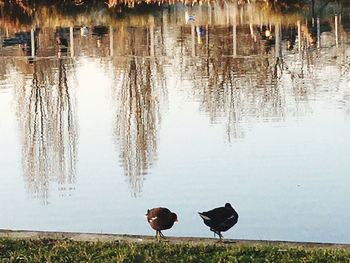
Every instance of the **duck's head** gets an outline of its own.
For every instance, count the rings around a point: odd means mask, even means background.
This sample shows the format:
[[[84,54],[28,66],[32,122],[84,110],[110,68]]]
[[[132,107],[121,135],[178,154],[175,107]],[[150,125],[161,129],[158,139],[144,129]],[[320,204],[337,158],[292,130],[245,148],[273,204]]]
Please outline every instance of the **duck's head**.
[[[230,203],[226,203],[225,206],[227,208],[233,209],[233,208]]]
[[[238,220],[238,214],[236,210],[232,207],[230,203],[226,203],[225,206],[225,208],[230,209],[233,214]]]
[[[170,220],[174,222],[178,222],[177,215],[175,213],[171,213],[170,216]]]

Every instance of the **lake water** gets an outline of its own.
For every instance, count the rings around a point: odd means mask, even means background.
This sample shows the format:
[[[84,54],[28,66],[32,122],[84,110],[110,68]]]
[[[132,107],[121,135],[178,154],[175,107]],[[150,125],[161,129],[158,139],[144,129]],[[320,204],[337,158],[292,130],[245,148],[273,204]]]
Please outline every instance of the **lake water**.
[[[177,213],[179,220],[172,229],[164,232],[165,236],[190,236],[213,237],[197,213],[231,202],[240,215],[238,224],[223,235],[228,238],[350,243],[350,164],[350,18],[347,8],[337,5],[330,5],[287,15],[280,15],[251,4],[222,3],[187,6],[180,4],[162,6],[145,12],[101,10],[91,9],[68,15],[52,7],[40,7],[35,14],[25,13],[16,18],[5,11],[1,12],[0,87],[0,229],[13,229],[154,235],[144,216],[148,208],[165,206]]]

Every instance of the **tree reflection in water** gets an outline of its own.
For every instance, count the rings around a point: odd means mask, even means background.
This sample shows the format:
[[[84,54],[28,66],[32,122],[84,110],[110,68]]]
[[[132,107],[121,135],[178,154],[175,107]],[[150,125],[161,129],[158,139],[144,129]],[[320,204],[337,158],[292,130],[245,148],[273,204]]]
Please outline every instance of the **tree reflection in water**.
[[[161,61],[155,57],[147,57],[139,55],[150,56],[154,51],[152,45],[154,45],[154,35],[153,28],[149,27],[146,31],[144,28],[131,28],[125,39],[126,42],[122,46],[126,47],[124,55],[130,55],[130,57],[125,59],[121,64],[119,59],[114,60],[115,66],[116,84],[113,91],[116,108],[115,127],[114,133],[116,142],[118,146],[120,155],[120,160],[126,176],[133,196],[138,196],[142,191],[144,176],[152,166],[157,159],[158,137],[159,126],[161,122],[161,105],[164,105],[167,98],[167,93],[163,68]]]
[[[31,82],[30,85],[27,81],[21,86],[16,87],[17,112],[20,128],[22,147],[22,159],[23,171],[28,190],[31,197],[40,199],[46,205],[49,201],[49,189],[52,182],[58,183],[58,189],[63,195],[74,188],[76,170],[77,142],[77,132],[75,106],[74,98],[68,85],[67,74],[67,61],[60,59],[56,61],[48,60],[42,60],[34,61],[31,67],[26,66],[25,78]]]
[[[175,80],[184,79],[192,86],[184,92],[190,92],[190,99],[199,103],[200,110],[206,113],[211,123],[225,123],[229,141],[243,138],[255,123],[262,121],[283,121],[292,115],[304,116],[309,110],[310,98],[320,94],[320,86],[316,83],[329,81],[321,68],[328,66],[337,80],[323,93],[328,93],[327,99],[338,99],[337,103],[349,112],[347,84],[348,66],[346,52],[348,40],[349,19],[345,16],[319,16],[338,6],[334,4],[324,5],[317,1],[312,12],[305,5],[303,10],[310,13],[304,17],[300,13],[285,15],[273,13],[268,5],[221,2],[190,6],[174,5],[150,14],[138,14],[126,13],[126,19],[117,19],[110,10],[99,17],[98,27],[93,26],[96,21],[91,22],[84,36],[80,36],[78,25],[85,24],[91,17],[96,18],[94,10],[90,15],[80,12],[75,18],[63,16],[60,9],[51,7],[58,18],[58,24],[67,25],[60,30],[53,28],[50,12],[44,9],[33,14],[38,21],[49,28],[39,29],[34,26],[28,26],[27,33],[17,35],[26,41],[22,45],[22,55],[18,54],[21,50],[12,48],[13,55],[30,56],[33,50],[28,44],[34,28],[40,36],[36,56],[46,57],[56,55],[50,47],[58,45],[52,41],[54,35],[61,41],[59,56],[93,57],[110,64],[116,80],[113,90],[113,102],[115,106],[114,137],[120,160],[133,195],[137,196],[142,190],[144,176],[157,160],[158,136],[162,113],[161,107],[166,104],[167,92],[165,81],[175,75]],[[23,146],[23,165],[31,195],[47,200],[49,183],[53,178],[61,185],[74,183],[75,173],[77,131],[74,102],[66,75],[68,65],[63,58],[56,61],[40,59],[22,69],[33,82],[29,85],[24,84],[16,89]],[[16,35],[11,39],[7,38],[3,43],[4,47],[16,41]],[[165,58],[169,66],[169,75],[164,74]],[[6,16],[2,23],[10,28],[15,22],[4,24],[8,20]],[[63,45],[60,37],[67,40],[67,46]],[[21,29],[14,27],[13,32]]]
[[[200,104],[200,110],[205,112],[211,123],[225,123],[228,140],[243,138],[252,123],[256,122],[256,119],[273,119],[283,120],[285,115],[285,100],[278,84],[279,78],[282,73],[282,61],[266,48],[269,44],[264,40],[257,42],[251,33],[249,25],[242,25],[236,28],[231,26],[219,27],[204,26],[203,40],[199,40],[201,29],[191,30],[192,34],[196,31],[199,36],[196,44],[191,43],[195,51],[186,51],[196,55],[185,54],[189,58],[180,66],[183,76],[189,71],[193,85],[193,95]],[[237,39],[239,49],[236,50],[237,54],[232,54],[234,50],[232,32],[239,32]],[[185,41],[190,41],[188,37],[184,36]],[[198,37],[192,37],[192,41]]]

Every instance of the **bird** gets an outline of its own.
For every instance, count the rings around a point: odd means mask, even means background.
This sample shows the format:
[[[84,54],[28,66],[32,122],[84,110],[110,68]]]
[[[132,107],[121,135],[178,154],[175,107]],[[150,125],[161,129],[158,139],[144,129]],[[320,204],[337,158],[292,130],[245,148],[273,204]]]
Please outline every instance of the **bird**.
[[[163,230],[170,229],[174,224],[174,222],[178,222],[177,215],[169,210],[169,209],[162,207],[157,207],[159,208],[148,209],[146,214],[147,220],[152,228],[157,231],[156,232],[156,238],[159,242],[160,241],[160,237],[165,238],[161,231]]]
[[[223,236],[222,236],[221,232],[227,231],[237,223],[239,215],[231,205],[230,203],[226,203],[224,207],[218,207],[206,212],[199,212],[200,217],[204,220],[204,224],[210,227],[210,230],[214,232],[214,238],[216,233],[219,237],[220,241],[221,241]]]

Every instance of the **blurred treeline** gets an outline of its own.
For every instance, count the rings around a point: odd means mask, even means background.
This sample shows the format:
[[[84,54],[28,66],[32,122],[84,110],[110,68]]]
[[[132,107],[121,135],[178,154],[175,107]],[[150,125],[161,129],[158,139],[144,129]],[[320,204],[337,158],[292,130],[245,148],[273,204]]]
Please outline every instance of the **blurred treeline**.
[[[173,4],[177,2],[181,2],[188,5],[199,4],[207,2],[227,2],[224,0],[67,0],[63,1],[51,0],[0,0],[0,6],[2,9],[11,8],[16,9],[20,12],[24,12],[30,15],[33,12],[38,8],[45,6],[56,6],[62,13],[73,14],[76,12],[80,12],[88,8],[116,8],[119,12],[124,10],[124,8],[139,8],[141,10],[151,6],[165,4]],[[228,2],[235,2],[239,4],[250,3],[260,3],[269,6],[273,9],[287,12],[292,10],[296,10],[306,5],[314,4],[317,5],[325,5],[332,3],[342,4],[342,6],[350,6],[350,1],[346,0],[228,0]]]
[[[143,13],[156,8],[164,4],[171,5],[179,2],[189,6],[191,5],[207,3],[217,3],[234,2],[238,4],[257,3],[265,6],[274,11],[285,13],[296,12],[301,11],[304,7],[315,6],[325,6],[331,4],[338,4],[344,7],[350,7],[350,0],[66,0],[62,1],[52,0],[0,0],[0,17],[8,16],[17,17],[22,16],[23,22],[27,19],[30,20],[34,12],[43,7],[56,9],[59,14],[72,16],[93,10],[103,10],[121,15],[125,12],[134,12]],[[24,14],[27,18],[23,17]]]

